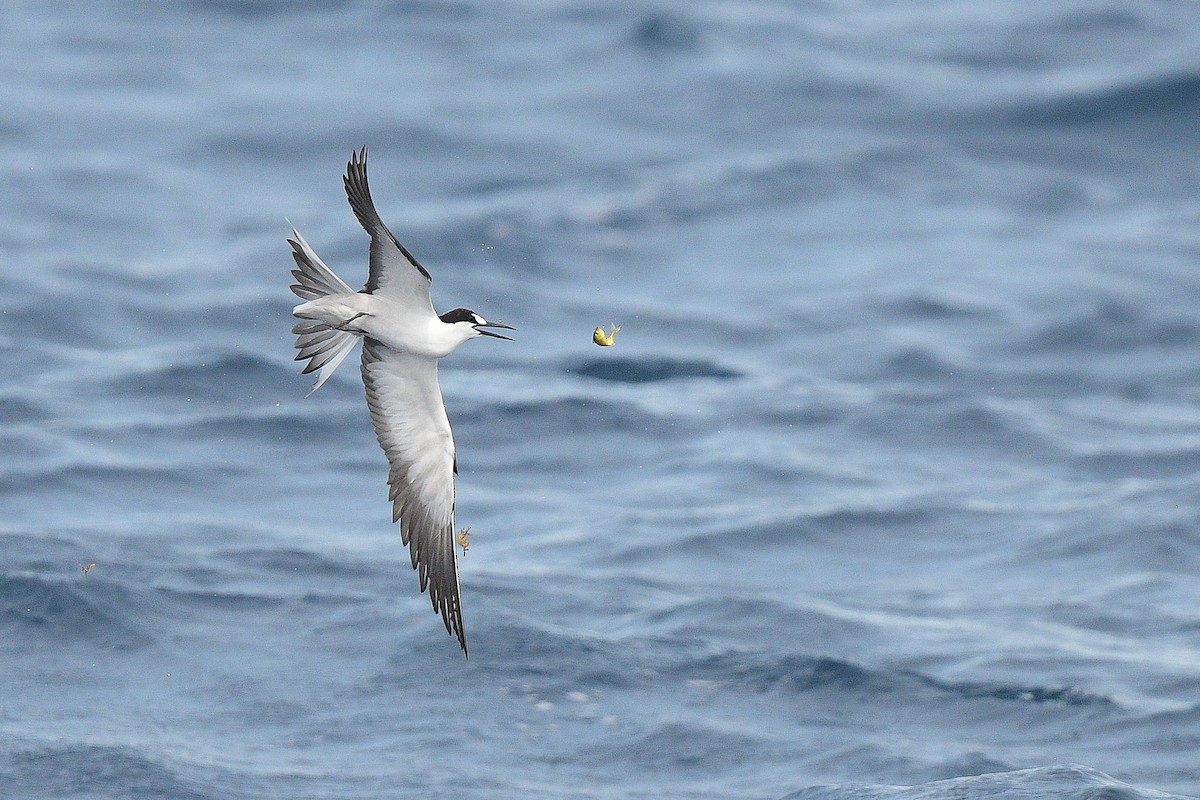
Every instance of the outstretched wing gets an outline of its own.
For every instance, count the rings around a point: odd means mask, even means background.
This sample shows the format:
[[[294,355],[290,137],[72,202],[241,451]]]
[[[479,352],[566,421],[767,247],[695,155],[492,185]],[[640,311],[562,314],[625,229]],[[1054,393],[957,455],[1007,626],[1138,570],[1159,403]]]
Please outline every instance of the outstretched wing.
[[[368,279],[363,291],[372,294],[379,294],[404,303],[414,312],[433,314],[430,292],[431,279],[428,273],[391,233],[383,223],[374,206],[368,184],[366,166],[366,147],[353,154],[347,166],[344,182],[348,200],[359,222],[371,237]]]
[[[389,461],[389,498],[393,503],[393,521],[399,522],[403,542],[408,545],[413,568],[419,571],[421,592],[428,590],[433,607],[442,617],[448,632],[456,636],[467,654],[461,611],[454,529],[454,489],[455,455],[452,434],[438,383],[436,360],[393,350],[368,337],[364,341],[361,367],[369,410],[379,442]]]

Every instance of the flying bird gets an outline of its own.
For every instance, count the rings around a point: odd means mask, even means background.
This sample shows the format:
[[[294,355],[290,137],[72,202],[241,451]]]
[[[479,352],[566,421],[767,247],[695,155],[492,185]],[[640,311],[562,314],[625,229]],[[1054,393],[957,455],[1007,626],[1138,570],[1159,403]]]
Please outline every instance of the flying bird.
[[[351,155],[344,177],[344,187],[353,212],[370,237],[368,278],[363,290],[355,291],[328,268],[294,227],[289,242],[296,265],[291,291],[305,301],[294,308],[297,360],[308,360],[301,374],[317,372],[316,392],[361,340],[361,373],[374,430],[389,463],[389,499],[393,505],[393,522],[399,522],[403,543],[409,547],[412,566],[418,571],[421,592],[427,591],[434,609],[467,655],[461,608],[455,537],[455,447],[438,380],[437,362],[468,340],[482,336],[512,340],[490,329],[516,330],[461,307],[438,315],[430,298],[431,275],[390,232],[377,213],[368,189],[365,147]]]

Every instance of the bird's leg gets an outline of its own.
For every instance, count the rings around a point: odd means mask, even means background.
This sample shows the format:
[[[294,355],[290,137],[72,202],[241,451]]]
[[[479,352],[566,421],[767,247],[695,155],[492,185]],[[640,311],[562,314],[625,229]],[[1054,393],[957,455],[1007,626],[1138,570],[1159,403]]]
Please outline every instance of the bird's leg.
[[[367,312],[359,312],[335,326],[334,327],[338,330],[348,332],[359,332],[349,327],[351,323],[361,317],[368,316]]]
[[[471,528],[469,526],[460,530],[457,537],[457,543],[462,548],[464,556],[465,556],[469,548],[468,538]]]

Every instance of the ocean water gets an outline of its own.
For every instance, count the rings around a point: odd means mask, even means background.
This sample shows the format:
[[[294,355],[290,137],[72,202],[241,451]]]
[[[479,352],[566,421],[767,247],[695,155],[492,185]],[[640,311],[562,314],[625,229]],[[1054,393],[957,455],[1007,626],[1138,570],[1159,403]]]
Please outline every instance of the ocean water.
[[[0,23],[0,798],[432,798],[912,798],[1150,798],[1200,795],[1200,14],[1182,2],[751,2],[194,0],[175,3],[3,3]],[[353,361],[312,397],[293,360],[288,219],[351,285],[365,280],[366,238],[346,206],[339,177],[352,148],[370,146],[372,189],[385,221],[432,273],[437,307],[469,307],[519,327],[516,342],[472,341],[442,363],[442,383],[458,446],[458,515],[473,537],[461,567],[468,661],[421,596],[386,503],[386,466],[370,427]],[[591,345],[593,327],[622,324],[613,349]]]

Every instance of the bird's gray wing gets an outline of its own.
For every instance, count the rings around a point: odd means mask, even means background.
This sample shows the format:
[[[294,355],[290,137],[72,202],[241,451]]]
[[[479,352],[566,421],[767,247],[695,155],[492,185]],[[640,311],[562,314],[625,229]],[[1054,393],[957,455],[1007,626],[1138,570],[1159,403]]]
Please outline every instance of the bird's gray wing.
[[[389,498],[393,503],[393,521],[399,521],[403,542],[409,547],[412,565],[419,573],[421,591],[428,590],[433,607],[441,615],[448,632],[457,637],[466,655],[455,547],[454,491],[455,457],[453,437],[438,383],[436,360],[393,350],[368,337],[364,341],[361,366],[367,401],[376,434],[389,462]]]
[[[430,294],[431,279],[428,273],[391,233],[383,223],[373,204],[368,184],[366,166],[366,147],[352,155],[343,178],[348,200],[359,222],[371,237],[368,280],[362,291],[384,296],[404,304],[415,313],[434,314]]]

